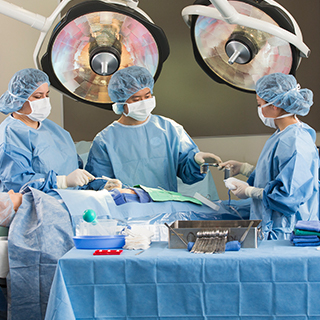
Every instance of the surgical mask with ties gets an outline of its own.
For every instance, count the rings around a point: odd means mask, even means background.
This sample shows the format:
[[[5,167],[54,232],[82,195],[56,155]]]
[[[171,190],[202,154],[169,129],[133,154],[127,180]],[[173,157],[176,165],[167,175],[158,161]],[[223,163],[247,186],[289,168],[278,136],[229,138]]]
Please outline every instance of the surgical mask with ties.
[[[17,112],[15,113],[29,117],[31,120],[40,122],[46,119],[49,115],[51,111],[51,106],[50,101],[48,97],[44,98],[31,101],[28,100],[31,109],[31,113],[29,114],[24,114]]]
[[[287,117],[294,115],[290,113],[288,114],[287,114],[274,118],[265,117],[262,112],[262,108],[266,107],[273,104],[274,102],[270,103],[268,103],[259,107],[258,108],[258,114],[262,122],[267,126],[271,128],[272,128],[276,129],[277,127],[275,124],[275,120]]]
[[[151,113],[155,107],[156,106],[155,97],[150,98],[142,100],[132,103],[127,103],[128,111],[128,113],[123,112],[124,116],[130,117],[138,121],[143,121],[147,119],[147,118]]]

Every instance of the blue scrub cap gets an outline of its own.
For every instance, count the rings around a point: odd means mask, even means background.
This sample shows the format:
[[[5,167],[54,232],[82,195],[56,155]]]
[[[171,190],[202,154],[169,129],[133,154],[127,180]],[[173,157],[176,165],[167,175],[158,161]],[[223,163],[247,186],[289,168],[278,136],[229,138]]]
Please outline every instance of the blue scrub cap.
[[[152,76],[149,71],[145,68],[137,66],[132,66],[117,71],[111,78],[108,87],[108,93],[111,100],[117,104],[113,106],[114,113],[121,114],[123,111],[123,105],[132,95],[145,88],[149,88],[153,93],[154,81]]]
[[[287,75],[280,73],[275,73],[264,76],[257,81],[256,86],[256,92],[259,97],[269,103],[271,103],[276,106],[283,109],[289,113],[305,116],[309,113],[310,108],[313,104],[313,92],[308,89],[300,89],[300,86],[293,75]]]
[[[44,83],[48,83],[50,86],[50,82],[47,74],[40,70],[31,68],[27,68],[19,71],[14,75],[10,81],[8,86],[8,90],[0,97],[0,112],[6,114],[14,112],[20,110],[24,103],[36,89]]]

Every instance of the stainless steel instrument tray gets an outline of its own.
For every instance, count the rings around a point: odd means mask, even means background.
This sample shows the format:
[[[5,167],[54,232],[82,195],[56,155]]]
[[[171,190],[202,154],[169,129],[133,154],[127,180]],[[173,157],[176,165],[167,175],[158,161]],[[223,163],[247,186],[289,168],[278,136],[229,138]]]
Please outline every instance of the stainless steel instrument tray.
[[[235,240],[240,241],[240,239],[248,227],[251,221],[253,221],[253,224],[248,233],[245,239],[242,244],[242,248],[257,248],[259,244],[262,239],[262,233],[258,226],[262,220],[191,220],[187,221],[183,220],[177,220],[170,225],[178,234],[181,237],[187,242],[195,242],[197,235],[197,231],[208,231],[218,229],[229,229],[228,237],[227,241],[231,241]],[[186,247],[184,243],[172,231],[168,230],[169,234],[168,241],[168,247],[171,249],[185,249]]]

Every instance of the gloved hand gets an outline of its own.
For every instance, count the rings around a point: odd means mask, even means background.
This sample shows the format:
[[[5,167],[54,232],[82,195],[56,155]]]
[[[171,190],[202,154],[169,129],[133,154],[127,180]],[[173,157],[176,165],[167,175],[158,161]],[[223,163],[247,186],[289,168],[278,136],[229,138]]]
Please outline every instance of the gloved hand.
[[[95,179],[95,177],[84,169],[76,169],[67,176],[61,175],[62,176],[57,176],[57,185],[59,189],[64,189],[70,187],[82,186],[89,183],[91,181]]]
[[[200,164],[207,163],[215,163],[219,164],[223,162],[222,161],[220,157],[212,153],[199,152],[195,154],[194,158],[197,164],[202,165]]]
[[[230,168],[230,176],[232,177],[239,174],[240,173],[240,169],[243,163],[234,160],[230,160],[219,164],[219,170],[225,169],[226,168]]]
[[[254,168],[255,167],[247,163],[243,163],[238,161],[233,160],[229,160],[219,165],[219,170],[221,170],[225,168],[230,168],[230,173],[231,177],[238,175],[239,173],[245,175],[243,176],[249,177],[252,172],[253,172]]]
[[[120,188],[121,190],[122,186],[122,182],[120,180],[116,179],[111,179],[107,178],[109,179],[107,183],[105,184],[104,189],[109,190],[115,189],[116,188]]]
[[[226,186],[226,187],[230,189],[232,193],[240,199],[244,199],[248,198],[248,197],[245,192],[245,191],[249,186],[249,184],[241,180],[232,177],[230,178],[229,178],[224,181]],[[232,186],[232,185],[236,188],[231,188]]]
[[[263,193],[264,189],[262,188],[253,187],[249,186],[250,187],[246,188],[245,193],[247,197],[252,197],[250,198],[262,200],[263,198]]]
[[[82,186],[89,183],[90,181],[94,180],[95,177],[87,171],[83,169],[76,169],[66,177],[67,186],[70,187]]]

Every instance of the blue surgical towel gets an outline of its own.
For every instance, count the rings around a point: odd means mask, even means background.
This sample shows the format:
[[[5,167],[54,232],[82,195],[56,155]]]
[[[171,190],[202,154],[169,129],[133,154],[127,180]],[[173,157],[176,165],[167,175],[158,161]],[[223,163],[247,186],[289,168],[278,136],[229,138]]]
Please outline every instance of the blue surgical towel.
[[[294,234],[294,232],[293,231],[290,237],[290,241],[296,246],[315,246],[320,245],[320,240],[318,236],[314,235],[308,235],[298,236]]]
[[[320,241],[316,242],[311,243],[313,242],[305,243],[296,243],[293,245],[298,246],[304,246],[302,247],[309,246],[318,246],[320,245]]]
[[[298,243],[313,243],[320,242],[319,238],[316,236],[304,236],[300,237],[300,236],[298,237],[294,237],[292,242],[295,244]]]
[[[297,221],[295,228],[298,229],[304,230],[308,230],[313,231],[320,232],[320,221],[306,221],[301,220]]]

